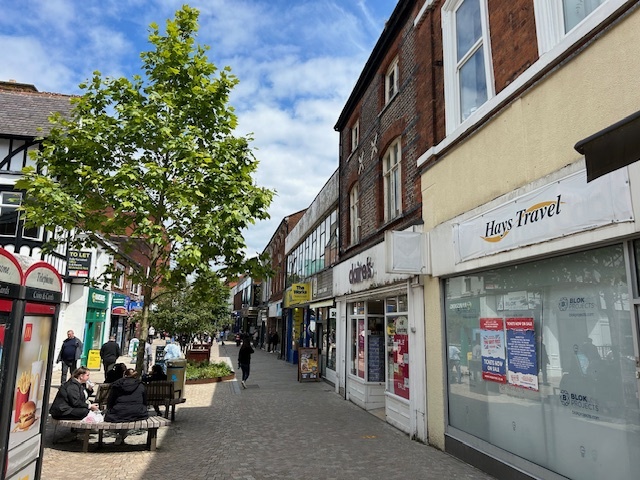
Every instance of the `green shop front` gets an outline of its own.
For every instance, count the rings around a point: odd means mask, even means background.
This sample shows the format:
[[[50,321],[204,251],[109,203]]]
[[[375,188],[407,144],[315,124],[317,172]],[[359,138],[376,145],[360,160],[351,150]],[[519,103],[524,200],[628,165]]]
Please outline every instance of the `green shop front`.
[[[99,351],[105,340],[105,325],[110,293],[105,291],[90,287],[88,294],[84,342],[82,364],[91,369],[100,369],[100,362]]]

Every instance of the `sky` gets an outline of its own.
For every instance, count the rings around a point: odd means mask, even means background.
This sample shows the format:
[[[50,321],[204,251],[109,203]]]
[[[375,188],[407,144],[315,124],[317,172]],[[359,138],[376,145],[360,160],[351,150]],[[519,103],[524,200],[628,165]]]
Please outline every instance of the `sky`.
[[[255,179],[258,185],[275,190],[276,195],[269,209],[270,219],[251,226],[245,233],[248,257],[263,251],[283,218],[308,207],[338,166],[338,135],[333,128],[371,52],[398,0],[200,0],[188,4],[200,10],[198,44],[209,46],[208,57],[218,68],[228,66],[240,82],[231,93],[230,103],[239,118],[238,135],[252,134],[254,154],[260,163]],[[32,84],[41,92],[80,94],[79,84],[91,77],[93,71],[100,71],[103,76],[128,78],[141,73],[140,53],[153,48],[148,41],[149,25],[155,22],[163,33],[165,24],[186,1],[169,0],[0,0],[0,80]]]

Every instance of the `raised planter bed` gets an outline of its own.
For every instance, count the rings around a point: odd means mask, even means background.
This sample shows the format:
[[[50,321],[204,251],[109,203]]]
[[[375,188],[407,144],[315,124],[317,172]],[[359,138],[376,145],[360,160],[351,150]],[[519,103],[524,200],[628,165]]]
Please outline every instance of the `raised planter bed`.
[[[229,380],[235,379],[235,372],[227,376],[208,378],[188,379],[184,382],[189,385],[196,384],[203,384],[214,383]]]

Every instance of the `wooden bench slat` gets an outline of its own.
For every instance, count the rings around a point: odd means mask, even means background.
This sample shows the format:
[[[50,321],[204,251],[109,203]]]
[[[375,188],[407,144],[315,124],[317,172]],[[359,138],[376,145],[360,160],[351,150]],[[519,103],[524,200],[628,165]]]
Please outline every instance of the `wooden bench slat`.
[[[159,416],[152,416],[147,419],[131,422],[110,422],[90,423],[82,422],[82,420],[59,420],[51,418],[51,420],[55,427],[60,426],[77,429],[83,431],[83,453],[88,452],[89,438],[90,433],[95,432],[99,433],[98,446],[102,445],[103,430],[120,430],[143,429],[147,429],[147,448],[153,452],[156,448],[156,444],[157,428],[165,426],[169,426],[171,422],[169,419]],[[55,429],[54,431],[54,444],[55,442]]]

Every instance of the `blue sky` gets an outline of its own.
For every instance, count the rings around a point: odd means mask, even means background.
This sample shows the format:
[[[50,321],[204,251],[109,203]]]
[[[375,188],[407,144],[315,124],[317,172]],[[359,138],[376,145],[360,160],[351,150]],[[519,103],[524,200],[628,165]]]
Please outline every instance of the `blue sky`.
[[[260,163],[256,179],[259,185],[275,189],[277,194],[270,209],[271,219],[251,227],[245,234],[249,257],[263,250],[283,217],[308,207],[338,165],[338,136],[333,127],[397,0],[201,0],[188,4],[200,10],[198,43],[211,46],[208,57],[219,69],[228,65],[240,81],[230,98],[239,120],[239,134],[253,133],[255,154]],[[98,69],[104,76],[119,77],[140,73],[140,52],[151,49],[147,40],[149,23],[156,22],[163,31],[165,23],[185,1],[168,0],[0,0],[0,79],[32,84],[40,91],[74,94],[81,93],[77,86]]]

